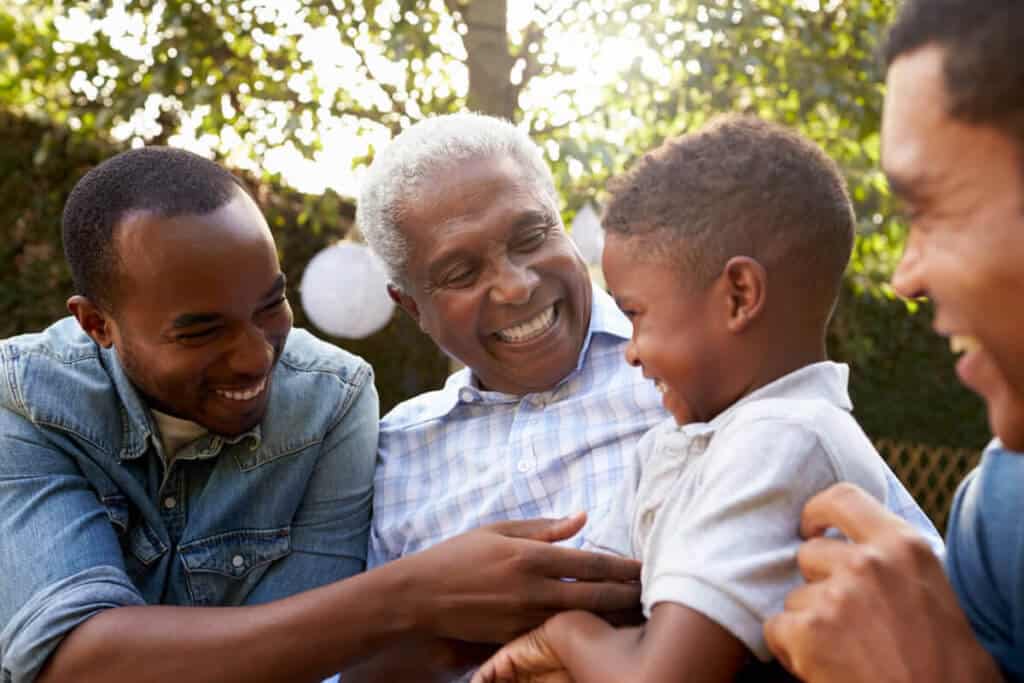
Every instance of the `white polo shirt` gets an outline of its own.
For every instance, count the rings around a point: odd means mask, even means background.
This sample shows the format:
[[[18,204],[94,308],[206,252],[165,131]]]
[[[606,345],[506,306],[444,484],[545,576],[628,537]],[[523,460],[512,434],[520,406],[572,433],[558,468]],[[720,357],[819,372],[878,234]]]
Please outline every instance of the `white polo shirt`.
[[[647,433],[638,444],[639,475],[625,486],[620,505],[613,506],[590,526],[586,546],[642,559],[642,606],[647,617],[658,602],[676,602],[698,611],[730,631],[761,660],[772,659],[761,630],[764,620],[782,610],[785,596],[803,581],[796,563],[802,509],[812,496],[838,481],[850,481],[886,504],[888,469],[851,414],[852,406],[847,392],[848,366],[824,361],[799,369],[751,393],[708,423],[693,423],[680,427],[670,418]]]

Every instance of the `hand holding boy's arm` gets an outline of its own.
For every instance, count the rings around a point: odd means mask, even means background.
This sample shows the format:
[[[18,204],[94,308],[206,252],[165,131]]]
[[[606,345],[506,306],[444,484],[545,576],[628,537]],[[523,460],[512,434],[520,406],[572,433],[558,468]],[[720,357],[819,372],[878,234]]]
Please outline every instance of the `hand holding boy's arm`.
[[[812,683],[841,683],[871,680],[981,682],[1003,680],[997,666],[975,638],[936,556],[918,533],[861,490],[849,484],[837,484],[809,501],[802,516],[801,531],[810,540],[799,550],[798,561],[807,584],[793,591],[786,600],[785,611],[766,622],[765,633],[770,649],[797,676]],[[831,526],[841,531],[852,543],[819,537]]]
[[[695,610],[673,603],[661,603],[655,607],[647,626],[617,629],[593,614],[577,611],[559,614],[534,631],[505,646],[478,671],[473,683],[503,683],[510,681],[541,683],[561,683],[566,680],[581,683],[597,683],[627,680],[640,682],[685,680],[689,683],[730,683],[749,660],[749,652],[741,642],[720,626]]]

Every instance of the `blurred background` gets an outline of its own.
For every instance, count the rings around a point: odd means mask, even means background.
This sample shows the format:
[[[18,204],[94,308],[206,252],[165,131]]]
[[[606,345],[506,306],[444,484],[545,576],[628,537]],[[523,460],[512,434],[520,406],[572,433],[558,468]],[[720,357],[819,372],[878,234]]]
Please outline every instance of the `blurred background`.
[[[0,337],[38,330],[65,314],[64,301],[72,292],[60,245],[60,212],[68,191],[92,165],[122,149],[154,143],[184,147],[220,161],[244,177],[268,216],[292,290],[297,324],[367,358],[374,366],[384,411],[408,396],[441,386],[450,363],[403,313],[395,312],[371,335],[350,340],[339,326],[316,327],[299,299],[326,300],[297,290],[312,258],[330,245],[353,238],[354,197],[367,164],[391,136],[425,116],[468,108],[509,118],[527,130],[548,157],[563,200],[563,217],[584,245],[607,179],[667,136],[690,131],[718,112],[746,111],[793,126],[816,141],[843,166],[858,211],[859,236],[830,338],[832,358],[850,363],[856,415],[918,497],[934,494],[941,518],[951,489],[989,437],[982,403],[957,383],[947,343],[931,333],[929,305],[898,300],[886,283],[901,252],[905,226],[879,168],[879,126],[884,87],[877,51],[895,7],[892,0],[598,0],[2,0],[0,18]],[[337,286],[339,314],[365,315],[358,302],[381,293],[377,278]],[[331,285],[320,275],[316,287]]]

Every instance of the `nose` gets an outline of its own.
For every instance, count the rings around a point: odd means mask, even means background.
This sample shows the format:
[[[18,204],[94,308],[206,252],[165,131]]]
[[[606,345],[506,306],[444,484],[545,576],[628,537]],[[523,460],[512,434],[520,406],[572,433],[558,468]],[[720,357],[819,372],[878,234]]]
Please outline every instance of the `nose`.
[[[923,276],[923,240],[912,228],[908,234],[903,253],[892,277],[892,285],[897,294],[906,298],[915,298],[927,295],[927,288]]]
[[[497,272],[490,291],[492,301],[501,304],[519,305],[528,303],[539,283],[539,277],[529,265],[521,264],[505,259],[503,267]]]
[[[626,362],[633,367],[641,367],[639,355],[636,349],[636,343],[631,339],[626,345],[624,353]]]
[[[262,329],[254,324],[248,324],[242,333],[238,335],[228,357],[230,369],[235,376],[244,377],[253,379],[266,376],[269,372],[274,360],[275,350]]]

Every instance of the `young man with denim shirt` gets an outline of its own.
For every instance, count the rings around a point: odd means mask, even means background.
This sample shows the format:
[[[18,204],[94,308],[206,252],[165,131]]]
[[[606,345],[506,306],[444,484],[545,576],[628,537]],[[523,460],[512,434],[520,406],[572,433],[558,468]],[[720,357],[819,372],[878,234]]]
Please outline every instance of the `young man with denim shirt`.
[[[318,680],[385,643],[415,633],[497,642],[569,604],[619,610],[636,602],[636,566],[546,544],[575,532],[581,520],[537,521],[478,530],[385,569],[360,574],[365,562],[379,411],[370,369],[363,361],[291,327],[292,318],[273,240],[259,209],[237,181],[217,165],[179,149],[149,148],[120,154],[87,174],[73,190],[64,213],[65,248],[78,292],[67,302],[74,318],[0,344],[0,670],[4,681],[247,681]],[[575,586],[559,580],[564,575],[582,579]]]
[[[798,558],[809,583],[788,596],[786,611],[767,624],[766,635],[775,653],[802,679],[813,683],[942,681],[953,682],[1024,681],[1024,442],[1024,232],[1024,60],[1024,5],[1018,0],[907,0],[886,43],[887,89],[882,124],[883,166],[894,192],[905,202],[910,226],[904,253],[892,283],[903,297],[929,296],[935,307],[934,327],[960,356],[955,369],[962,382],[984,397],[995,439],[956,492],[947,529],[948,550],[943,568],[897,520],[855,488],[844,485],[822,493],[803,512],[803,529],[808,538]],[[828,527],[837,527],[856,543],[840,545],[819,535]]]
[[[369,562],[373,566],[411,555],[481,523],[586,510],[593,520],[616,501],[617,485],[636,469],[635,446],[643,433],[667,417],[658,389],[624,361],[623,351],[631,336],[631,325],[603,290],[592,286],[585,266],[562,225],[552,176],[539,151],[526,134],[501,119],[465,113],[427,119],[406,130],[378,154],[365,179],[356,218],[367,240],[389,267],[392,296],[445,351],[465,364],[440,391],[425,393],[398,406],[382,419]],[[890,509],[916,526],[939,551],[942,544],[934,527],[887,467]],[[390,662],[415,660],[390,656]],[[579,548],[583,535],[571,540]]]

